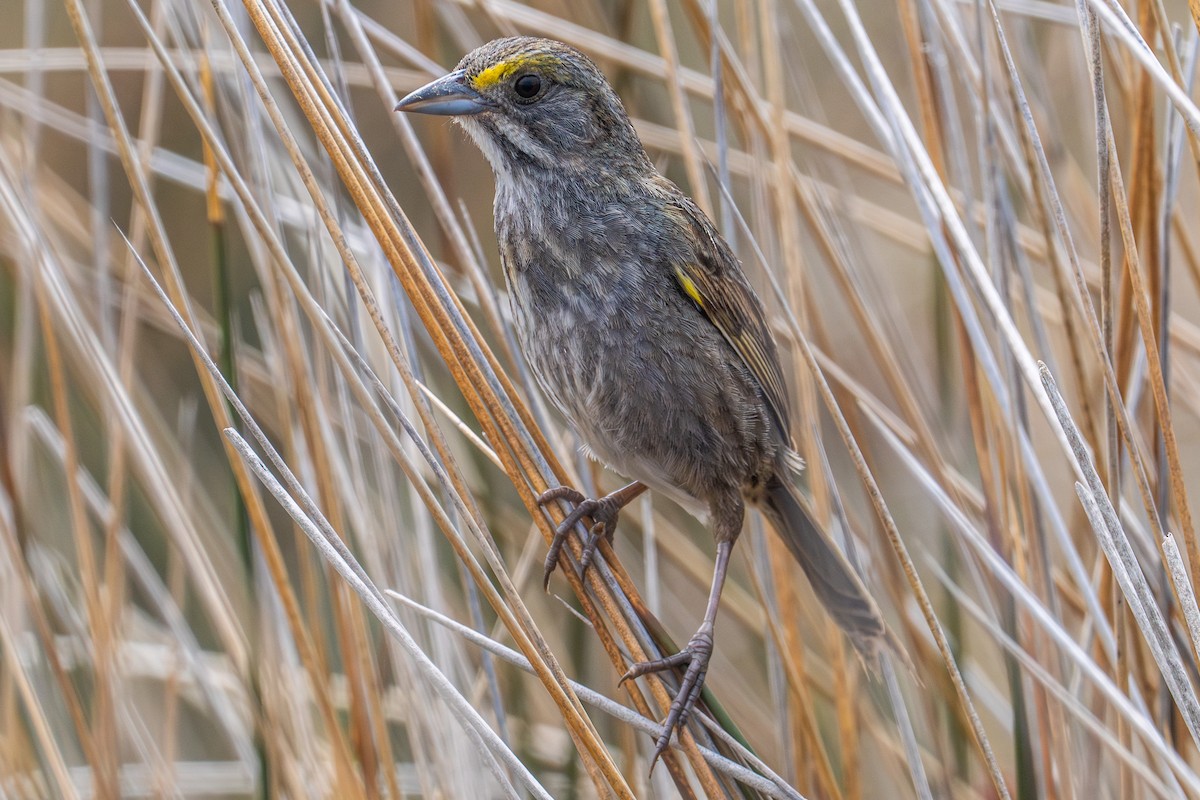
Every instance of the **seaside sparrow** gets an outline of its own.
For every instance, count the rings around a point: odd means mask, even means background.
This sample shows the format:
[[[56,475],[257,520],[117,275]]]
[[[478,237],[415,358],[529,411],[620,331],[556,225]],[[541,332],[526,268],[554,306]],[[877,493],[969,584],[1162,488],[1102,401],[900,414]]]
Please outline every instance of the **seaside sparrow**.
[[[573,427],[593,457],[636,481],[605,497],[592,500],[565,486],[545,493],[539,501],[568,500],[574,507],[558,530],[545,569],[548,582],[563,541],[584,515],[595,523],[585,551],[585,569],[601,534],[611,539],[621,508],[649,487],[709,515],[717,551],[711,590],[700,628],[681,652],[660,660],[634,664],[621,680],[681,667],[686,668],[657,745],[654,760],[666,749],[672,730],[681,729],[700,694],[713,648],[713,627],[732,547],[742,528],[746,502],[761,509],[803,569],[823,605],[869,664],[894,641],[873,599],[829,536],[811,518],[790,480],[802,464],[792,445],[787,389],[763,308],[729,247],[703,212],[652,165],[617,95],[591,60],[566,44],[523,36],[492,41],[467,54],[454,71],[403,98],[396,110],[454,116],[489,160],[495,175],[495,227],[515,328],[524,354],[543,391]]]

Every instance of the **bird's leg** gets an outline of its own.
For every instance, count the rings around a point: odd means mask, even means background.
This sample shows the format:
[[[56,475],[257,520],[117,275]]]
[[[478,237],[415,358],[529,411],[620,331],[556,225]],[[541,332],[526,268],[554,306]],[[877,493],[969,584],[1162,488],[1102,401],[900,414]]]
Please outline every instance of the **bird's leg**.
[[[620,510],[647,489],[645,484],[636,481],[601,498],[591,499],[571,487],[563,486],[549,489],[537,498],[538,505],[545,505],[556,500],[564,500],[572,504],[573,508],[556,529],[545,562],[543,583],[546,588],[557,563],[562,548],[571,530],[580,519],[586,516],[592,520],[593,524],[584,543],[581,558],[581,575],[587,572],[602,535],[611,543],[615,532]]]
[[[671,705],[661,734],[656,741],[650,770],[668,746],[672,732],[682,730],[702,690],[714,646],[713,630],[734,539],[730,538],[718,542],[714,573],[707,605],[700,628],[680,652],[661,659],[633,664],[620,680],[619,684],[629,679],[686,665],[686,670],[678,691]]]

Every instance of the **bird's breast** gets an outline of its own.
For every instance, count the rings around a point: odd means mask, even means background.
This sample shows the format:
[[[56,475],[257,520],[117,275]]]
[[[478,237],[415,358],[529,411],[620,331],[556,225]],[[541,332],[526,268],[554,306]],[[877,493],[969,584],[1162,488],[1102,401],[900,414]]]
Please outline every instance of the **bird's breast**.
[[[500,239],[514,325],[524,355],[544,394],[562,413],[595,456],[624,475],[702,498],[714,486],[730,480],[736,484],[772,460],[775,448],[764,403],[751,376],[717,331],[686,297],[668,272],[623,256],[575,249],[533,237]]]
[[[502,242],[501,249],[513,323],[525,357],[547,396],[574,424],[595,416],[596,400],[605,383],[619,378],[619,354],[647,332],[629,329],[628,316],[644,299],[638,298],[628,280],[622,280],[617,263],[551,242],[531,238]],[[621,328],[620,339],[625,346],[618,346],[617,328]]]

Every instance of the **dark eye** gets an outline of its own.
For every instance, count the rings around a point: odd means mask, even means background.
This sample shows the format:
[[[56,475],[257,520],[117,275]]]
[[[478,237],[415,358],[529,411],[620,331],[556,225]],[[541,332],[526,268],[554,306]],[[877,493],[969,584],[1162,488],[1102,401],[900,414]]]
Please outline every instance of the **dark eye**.
[[[539,76],[532,74],[528,74],[518,77],[514,84],[514,90],[519,97],[526,99],[533,98],[540,91],[542,82]]]

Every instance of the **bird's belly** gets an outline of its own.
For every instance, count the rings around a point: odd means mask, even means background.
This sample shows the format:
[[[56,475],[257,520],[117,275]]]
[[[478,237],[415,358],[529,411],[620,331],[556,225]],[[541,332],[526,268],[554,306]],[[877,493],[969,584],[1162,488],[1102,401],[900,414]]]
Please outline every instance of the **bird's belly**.
[[[543,303],[535,310],[514,308],[519,336],[530,367],[548,398],[564,415],[591,453],[610,468],[665,492],[681,503],[689,496],[703,498],[719,487],[742,485],[774,458],[775,450],[766,408],[755,385],[709,323],[697,314],[693,317],[640,308],[632,298],[627,305],[598,314],[573,304],[563,308]]]

